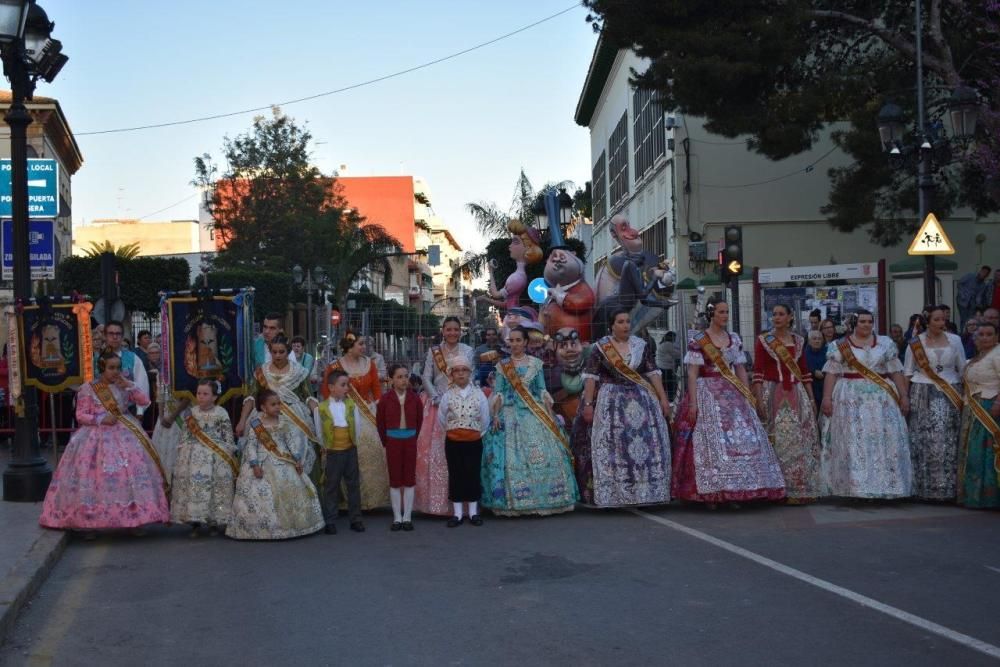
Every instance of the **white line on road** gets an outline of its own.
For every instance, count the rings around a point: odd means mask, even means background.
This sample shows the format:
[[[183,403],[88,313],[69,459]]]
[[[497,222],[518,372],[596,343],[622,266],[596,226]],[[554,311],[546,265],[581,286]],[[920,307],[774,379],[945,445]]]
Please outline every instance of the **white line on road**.
[[[897,619],[965,646],[994,658],[1000,658],[1000,647],[996,646],[889,605],[816,577],[700,531],[668,519],[639,510],[629,510],[634,514],[713,545],[763,566]]]
[[[1000,568],[998,568],[990,566],[985,566],[986,568],[995,572],[1000,573]]]

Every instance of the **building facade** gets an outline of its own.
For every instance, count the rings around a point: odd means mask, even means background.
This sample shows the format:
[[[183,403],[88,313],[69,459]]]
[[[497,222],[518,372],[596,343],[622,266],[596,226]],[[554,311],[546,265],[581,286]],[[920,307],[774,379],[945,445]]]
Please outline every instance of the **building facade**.
[[[630,50],[613,48],[601,38],[596,46],[574,116],[577,123],[590,129],[593,217],[592,266],[598,266],[615,248],[608,226],[611,216],[622,212],[643,235],[646,247],[674,264],[681,282],[692,287],[699,284],[719,290],[717,257],[724,229],[729,224],[743,227],[744,264],[747,269],[871,262],[885,259],[889,268],[890,318],[897,319],[915,303],[910,292],[919,287],[919,274],[907,260],[908,240],[890,249],[871,243],[864,229],[847,234],[832,228],[821,211],[830,193],[829,169],[848,165],[853,159],[836,147],[829,135],[836,127],[828,127],[810,151],[775,162],[748,150],[746,137],[726,138],[706,131],[703,119],[672,113],[659,107],[649,92],[635,89],[629,82],[631,71],[643,72],[650,64]],[[957,211],[942,223],[957,251],[945,270],[939,271],[939,301],[953,304],[953,280],[983,263],[995,265],[1000,254],[1000,218],[977,219],[970,211]],[[749,280],[743,280],[741,310],[747,311],[750,294]],[[873,118],[872,141],[879,142]]]
[[[72,255],[84,255],[94,244],[101,245],[107,242],[116,247],[138,243],[140,256],[167,257],[180,257],[188,261],[193,279],[201,274],[205,266],[216,253],[216,242],[211,227],[197,220],[148,221],[133,219],[96,219],[89,222],[75,224],[73,233]]]

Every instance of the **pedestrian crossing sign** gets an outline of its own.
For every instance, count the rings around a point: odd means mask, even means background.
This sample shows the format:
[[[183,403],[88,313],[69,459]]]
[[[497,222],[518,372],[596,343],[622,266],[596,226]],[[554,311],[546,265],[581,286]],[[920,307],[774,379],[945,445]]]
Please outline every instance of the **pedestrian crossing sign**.
[[[939,221],[933,213],[929,213],[920,228],[909,247],[908,255],[950,255],[955,254],[955,249],[945,233]]]

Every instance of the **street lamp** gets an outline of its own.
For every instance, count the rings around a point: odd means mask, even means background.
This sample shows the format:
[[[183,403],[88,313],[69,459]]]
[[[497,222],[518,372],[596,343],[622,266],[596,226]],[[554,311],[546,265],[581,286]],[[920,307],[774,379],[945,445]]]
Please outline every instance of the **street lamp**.
[[[62,43],[49,38],[55,23],[50,22],[44,10],[32,0],[0,0],[0,51],[5,75],[11,83],[11,104],[5,116],[10,131],[11,149],[11,192],[13,235],[13,277],[15,302],[22,306],[30,302],[32,290],[30,270],[28,195],[27,127],[33,121],[24,104],[31,99],[38,79],[51,82],[69,59],[61,53]],[[3,476],[3,497],[5,501],[36,502],[43,500],[53,473],[45,458],[41,456],[38,435],[38,406],[35,391],[26,390],[15,407],[15,432],[11,457]],[[25,367],[20,359],[22,374]]]
[[[916,160],[918,180],[918,213],[920,222],[924,221],[928,214],[936,185],[933,174],[936,156],[939,163],[947,163],[951,158],[949,141],[941,136],[940,124],[929,125],[927,121],[923,69],[923,29],[922,0],[915,0],[915,49],[917,113],[915,139],[910,146],[904,142],[905,127],[902,109],[892,101],[884,105],[878,114],[878,129],[883,149],[888,155],[890,165],[894,168],[900,168],[906,165],[908,157]],[[959,86],[953,93],[948,103],[950,119],[952,126],[952,140],[965,149],[975,135],[979,104],[976,92],[969,87]],[[924,284],[924,303],[929,305],[937,302],[934,255],[925,255]]]
[[[295,265],[292,270],[292,275],[294,283],[306,292],[307,300],[307,313],[306,334],[307,342],[311,344],[313,341],[313,323],[314,317],[312,299],[313,292],[322,293],[325,289],[327,284],[328,278],[323,268],[317,265],[313,270],[303,272],[301,265]]]
[[[537,197],[531,209],[535,216],[540,232],[549,229],[551,215],[557,211],[560,229],[567,226],[572,221],[573,198],[567,193],[565,188],[550,188]]]

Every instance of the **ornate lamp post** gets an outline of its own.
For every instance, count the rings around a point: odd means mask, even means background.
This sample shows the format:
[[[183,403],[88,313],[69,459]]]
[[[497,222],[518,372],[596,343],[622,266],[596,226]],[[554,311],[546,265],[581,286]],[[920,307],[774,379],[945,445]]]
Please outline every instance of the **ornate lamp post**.
[[[328,278],[323,268],[317,265],[312,271],[307,270],[304,274],[301,265],[295,265],[292,270],[294,283],[306,292],[307,300],[307,316],[306,337],[309,344],[314,343],[314,317],[312,297],[313,293],[321,293],[326,289]]]
[[[50,22],[44,10],[32,0],[0,0],[0,49],[5,75],[11,83],[12,101],[4,119],[10,128],[13,240],[13,277],[15,302],[25,304],[31,300],[31,290],[28,199],[27,126],[33,121],[24,104],[31,99],[38,78],[51,83],[68,59],[61,51],[61,42],[49,38],[55,23]],[[53,473],[39,449],[37,396],[33,390],[26,391],[15,407],[15,433],[11,458],[3,477],[3,497],[5,501],[35,502],[43,500]],[[23,373],[25,364],[19,363]]]
[[[951,158],[949,141],[942,136],[939,125],[932,125],[927,122],[923,69],[923,27],[922,0],[915,0],[915,48],[917,111],[916,125],[910,143],[906,144],[903,110],[893,102],[889,102],[882,107],[878,116],[878,129],[883,149],[888,155],[890,164],[895,168],[903,168],[910,158],[916,161],[918,184],[918,214],[921,222],[926,218],[930,210],[936,185],[934,178],[935,164],[946,164]],[[975,91],[965,86],[959,86],[953,93],[948,104],[952,130],[952,141],[966,148],[975,135],[979,102]],[[924,274],[924,305],[934,304],[937,300],[934,255],[926,255]]]

